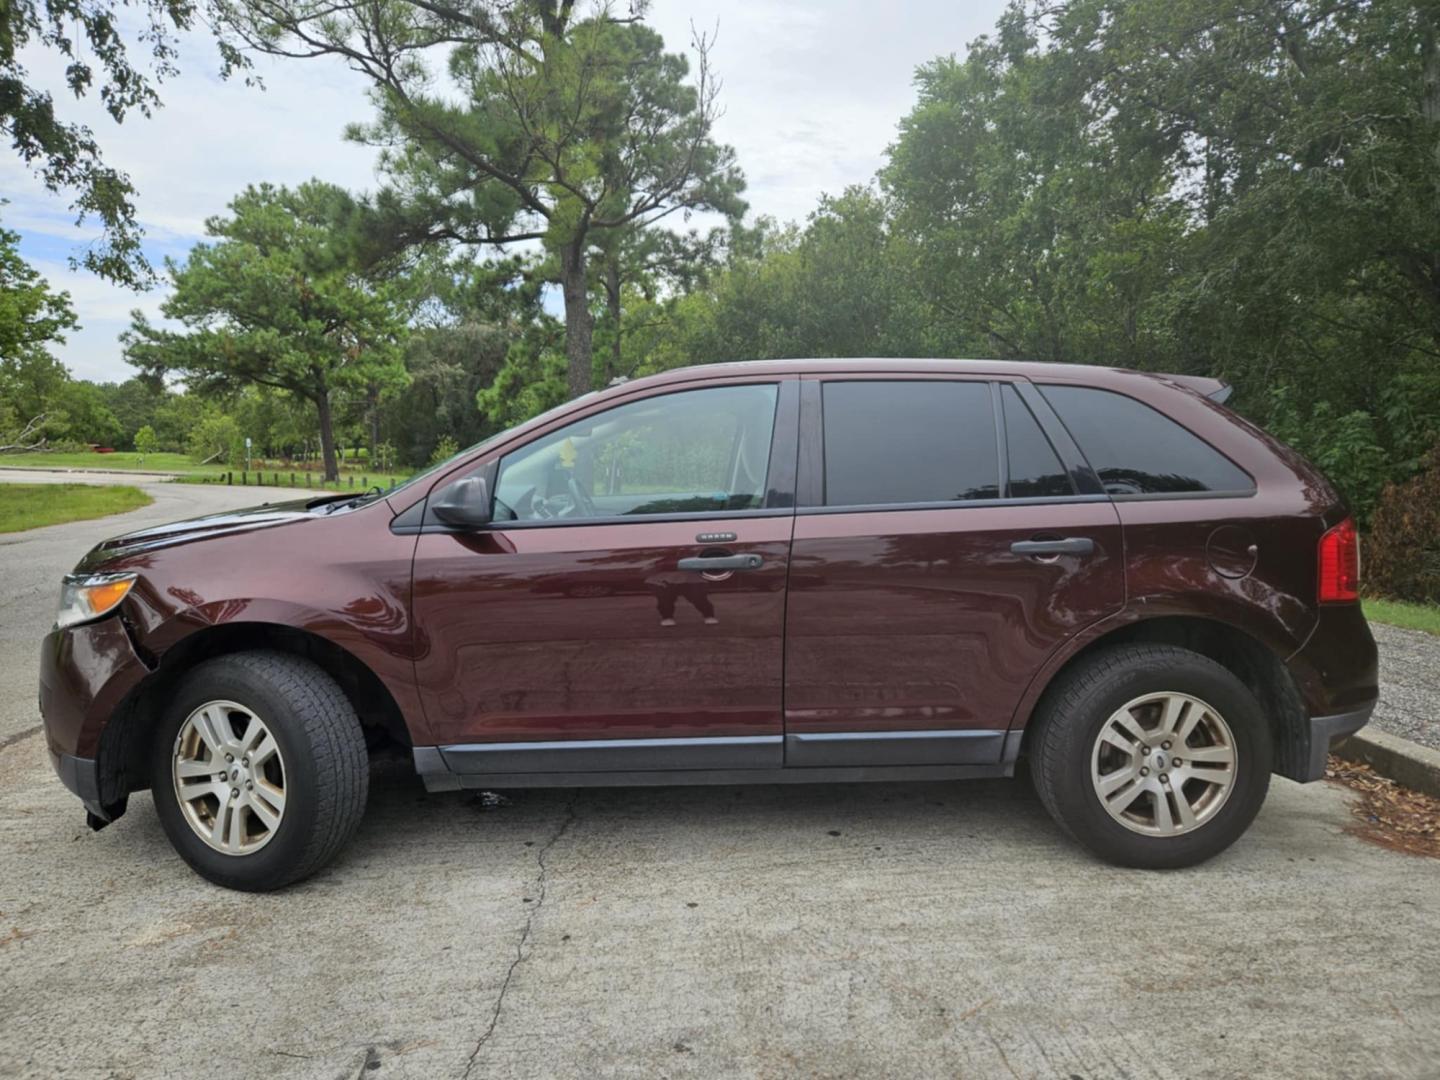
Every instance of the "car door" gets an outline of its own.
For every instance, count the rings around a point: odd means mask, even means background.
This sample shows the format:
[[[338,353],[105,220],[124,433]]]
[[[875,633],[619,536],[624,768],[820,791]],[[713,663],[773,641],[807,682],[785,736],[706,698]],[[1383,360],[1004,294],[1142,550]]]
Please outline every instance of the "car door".
[[[476,465],[470,474],[486,476],[494,502],[490,525],[474,530],[423,529],[416,546],[413,602],[420,638],[415,671],[428,721],[450,771],[474,774],[779,767],[782,756],[783,627],[793,502],[798,396],[795,378],[779,378],[645,391],[617,402],[581,408]]]
[[[1016,748],[1006,734],[1016,703],[1049,654],[1070,634],[1124,605],[1122,534],[1115,508],[1039,395],[1026,383],[954,376],[808,376],[802,383],[802,439],[787,626],[786,705],[786,767],[904,764],[995,764]]]

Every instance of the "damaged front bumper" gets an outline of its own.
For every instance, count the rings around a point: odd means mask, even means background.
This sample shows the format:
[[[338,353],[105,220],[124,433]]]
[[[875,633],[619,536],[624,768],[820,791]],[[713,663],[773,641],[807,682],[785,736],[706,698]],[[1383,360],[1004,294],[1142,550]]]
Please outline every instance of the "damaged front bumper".
[[[150,670],[135,651],[130,635],[119,616],[111,616],[95,622],[54,630],[42,642],[40,673],[39,704],[50,760],[62,783],[84,803],[91,828],[99,828],[119,817],[125,810],[127,795],[116,777],[108,777],[101,766],[102,734],[111,717]]]

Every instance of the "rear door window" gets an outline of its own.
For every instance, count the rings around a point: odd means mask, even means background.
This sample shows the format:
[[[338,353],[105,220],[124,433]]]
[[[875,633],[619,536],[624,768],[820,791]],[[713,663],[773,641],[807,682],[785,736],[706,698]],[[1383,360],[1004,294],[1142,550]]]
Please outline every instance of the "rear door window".
[[[1222,454],[1187,429],[1142,402],[1118,393],[1094,388],[1051,384],[1039,387],[1109,491],[1113,495],[1144,495],[1216,492],[1248,495],[1256,490],[1252,478]]]
[[[1029,408],[1011,385],[1004,385],[1001,389],[1006,432],[1008,468],[1007,498],[1037,498],[1070,496],[1074,494],[1072,483],[1057,453]]]
[[[982,382],[912,380],[826,382],[823,388],[825,505],[830,506],[893,505],[997,498],[999,494],[998,450],[989,384]]]

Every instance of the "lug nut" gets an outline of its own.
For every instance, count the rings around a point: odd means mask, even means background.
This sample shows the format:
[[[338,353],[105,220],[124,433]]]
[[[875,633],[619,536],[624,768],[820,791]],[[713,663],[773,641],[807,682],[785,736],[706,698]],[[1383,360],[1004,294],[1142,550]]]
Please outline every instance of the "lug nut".
[[[248,767],[250,760],[248,755],[245,755],[242,759],[242,764]]]
[[[226,759],[227,763],[233,763],[234,759],[233,755],[229,754],[226,754]]]
[[[1147,766],[1140,769],[1140,776],[1148,776],[1150,771]]]
[[[1150,750],[1149,746],[1142,744],[1140,748],[1141,752],[1148,754]]]
[[[1169,750],[1171,746],[1170,742],[1167,741],[1162,743],[1162,750]]]
[[[1174,767],[1180,767],[1183,763],[1181,759],[1177,757],[1171,760]]]
[[[253,790],[254,785],[252,781],[247,781],[246,786],[246,790]]]
[[[236,788],[231,790],[231,794],[232,798],[238,798],[239,794],[239,790],[240,789]]]
[[[1168,774],[1162,773],[1160,777],[1162,783],[1168,785],[1169,783],[1169,779]]]

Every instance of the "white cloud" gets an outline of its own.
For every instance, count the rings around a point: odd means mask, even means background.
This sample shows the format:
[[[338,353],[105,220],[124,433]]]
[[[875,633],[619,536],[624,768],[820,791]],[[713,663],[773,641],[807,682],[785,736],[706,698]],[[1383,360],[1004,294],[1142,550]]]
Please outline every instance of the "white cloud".
[[[992,27],[1004,0],[960,4],[921,0],[885,4],[849,0],[655,0],[648,18],[674,51],[688,46],[692,29],[719,32],[712,59],[723,84],[718,138],[734,145],[747,176],[751,213],[802,220],[822,194],[871,179],[899,121],[913,103],[912,77],[915,66],[943,53],[963,53],[966,43]],[[342,140],[344,125],[371,116],[364,79],[335,62],[262,60],[256,65],[267,86],[263,91],[218,78],[215,48],[199,34],[184,41],[180,76],[161,87],[165,106],[149,119],[133,115],[121,128],[110,122],[93,98],[77,104],[56,92],[63,116],[92,126],[110,163],[130,174],[139,192],[139,211],[151,252],[180,255],[203,233],[203,223],[250,183],[295,184],[315,176],[361,191],[375,188],[374,151]],[[76,228],[63,198],[48,193],[12,155],[0,154],[0,220],[22,234],[22,251],[59,288],[69,290],[84,328],[57,351],[78,377],[119,380],[131,374],[115,341],[135,306],[155,315],[161,293],[134,294],[67,267],[65,257],[95,236],[94,228]],[[24,56],[34,78],[60,87],[61,66],[51,54],[35,51]]]

